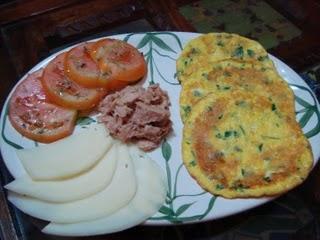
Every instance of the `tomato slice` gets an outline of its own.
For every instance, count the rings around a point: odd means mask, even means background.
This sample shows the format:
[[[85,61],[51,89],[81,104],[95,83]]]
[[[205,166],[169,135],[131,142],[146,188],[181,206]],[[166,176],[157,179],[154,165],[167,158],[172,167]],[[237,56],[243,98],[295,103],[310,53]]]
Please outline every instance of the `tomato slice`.
[[[147,66],[145,60],[143,56],[136,48],[129,44],[123,41],[114,39],[103,39],[96,42],[90,49],[90,54],[95,61],[97,62],[101,72],[100,79],[102,83],[107,85],[109,81],[116,80],[124,82],[135,82],[139,80],[146,74],[147,70]]]
[[[94,60],[93,60],[88,52],[90,48],[93,43],[86,43],[75,47],[66,53],[64,65],[65,73],[70,79],[79,84],[85,87],[90,88],[95,88],[99,86],[99,81],[100,71],[98,66]]]
[[[95,106],[101,99],[105,94],[106,91],[103,89],[92,89],[86,88],[69,79],[65,74],[64,67],[64,62],[66,53],[62,53],[54,59],[45,67],[42,78],[42,84],[45,92],[51,101],[61,106],[80,110],[89,109]]]
[[[48,100],[42,87],[41,83],[42,69],[31,74],[16,87],[9,102],[9,119],[13,127],[21,134],[26,137],[39,142],[46,143],[52,142],[67,136],[71,134],[73,131],[77,114],[78,113],[74,110],[67,109],[48,102]]]

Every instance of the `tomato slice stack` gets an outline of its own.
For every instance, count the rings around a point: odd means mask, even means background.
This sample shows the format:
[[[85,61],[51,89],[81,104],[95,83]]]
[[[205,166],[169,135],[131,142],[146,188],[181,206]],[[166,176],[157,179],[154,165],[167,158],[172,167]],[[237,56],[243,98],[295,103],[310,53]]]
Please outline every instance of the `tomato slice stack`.
[[[87,112],[96,106],[99,102],[108,92],[120,89],[141,79],[147,73],[147,67],[143,55],[135,48],[126,42],[114,39],[104,39],[96,42],[80,44],[67,52],[63,52],[57,56],[42,70],[37,71],[31,74],[18,85],[13,94],[10,100],[9,107],[9,118],[14,128],[24,136],[40,142],[48,143],[59,139],[71,134],[73,130],[78,111],[83,112]]]

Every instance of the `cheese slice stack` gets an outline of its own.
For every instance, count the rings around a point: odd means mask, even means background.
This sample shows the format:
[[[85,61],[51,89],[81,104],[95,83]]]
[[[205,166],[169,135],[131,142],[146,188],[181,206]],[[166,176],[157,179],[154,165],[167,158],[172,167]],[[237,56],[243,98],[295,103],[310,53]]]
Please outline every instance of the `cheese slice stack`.
[[[38,148],[20,151],[18,154],[29,175],[16,179],[5,187],[9,190],[8,200],[22,211],[32,216],[52,222],[42,230],[46,233],[65,236],[83,236],[109,233],[123,230],[141,223],[157,212],[165,200],[167,185],[163,172],[157,164],[144,153],[133,146],[126,145],[112,139],[107,133],[103,126],[96,124],[67,140],[61,140],[52,145],[44,145]],[[79,154],[70,154],[61,161],[61,152],[67,149],[80,152],[84,142],[89,145],[98,145],[105,150],[96,149],[98,153],[92,153],[89,160],[82,158],[90,156],[83,153],[81,161],[82,167],[73,167]],[[35,163],[40,162],[41,156],[45,156],[49,153],[53,154],[54,149],[57,161],[54,163],[54,155],[45,160],[49,165],[41,163],[38,171]],[[104,146],[96,143],[97,138],[103,142]],[[101,140],[102,135],[109,140]],[[86,149],[95,147],[88,145]],[[76,142],[81,147],[75,147]],[[83,135],[87,138],[82,139]],[[31,157],[34,153],[35,158]]]
[[[45,233],[63,236],[85,236],[109,233],[120,231],[134,226],[144,221],[156,213],[163,203],[164,203],[166,194],[166,180],[159,166],[145,155],[141,157],[133,157],[134,166],[136,171],[137,183],[137,191],[133,199],[124,207],[115,213],[95,220],[69,224],[51,223],[44,228],[43,231]]]

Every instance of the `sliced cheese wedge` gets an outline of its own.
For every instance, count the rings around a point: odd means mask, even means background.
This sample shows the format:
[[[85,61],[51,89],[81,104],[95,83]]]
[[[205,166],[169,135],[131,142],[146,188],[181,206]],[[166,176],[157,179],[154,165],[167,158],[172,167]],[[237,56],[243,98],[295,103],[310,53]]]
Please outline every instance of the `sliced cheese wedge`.
[[[96,219],[113,213],[130,202],[130,201],[134,196],[137,187],[135,173],[133,164],[129,155],[127,147],[124,145],[119,145],[118,150],[118,158],[116,170],[111,182],[105,189],[98,193],[87,198],[73,202],[63,203],[55,203],[47,202],[17,194],[9,191],[8,200],[22,211],[34,217],[49,221],[60,223],[71,223]],[[83,187],[90,187],[88,184]]]
[[[110,183],[114,174],[118,157],[117,150],[117,144],[114,144],[111,148],[93,168],[83,174],[65,180],[57,181],[34,181],[28,176],[16,179],[4,187],[7,189],[20,194],[25,195],[45,201],[61,203],[64,202],[68,202],[83,199],[100,191],[107,187]]]
[[[156,213],[160,207],[164,204],[167,188],[166,180],[162,169],[151,159],[150,159],[144,154],[139,153],[132,155],[135,167],[138,186],[136,194],[130,203],[113,214],[96,220],[76,223],[72,224],[49,223],[42,231],[44,233],[63,236],[83,236],[96,235],[117,232],[137,225],[143,222]]]
[[[53,180],[66,178],[74,176],[87,170],[96,164],[112,145],[113,141],[112,137],[108,133],[103,125],[104,124],[91,124],[80,132],[55,142],[30,149],[17,150],[17,155],[26,170],[33,180]]]

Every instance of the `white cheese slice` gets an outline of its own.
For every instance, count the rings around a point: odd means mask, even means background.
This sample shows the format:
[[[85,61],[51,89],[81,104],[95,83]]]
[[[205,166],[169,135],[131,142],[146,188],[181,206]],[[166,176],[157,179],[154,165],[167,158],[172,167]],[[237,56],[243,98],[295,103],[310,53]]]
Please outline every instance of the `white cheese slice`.
[[[5,186],[6,189],[20,194],[25,195],[45,201],[62,203],[63,202],[68,202],[82,199],[97,193],[105,188],[110,184],[116,168],[117,158],[117,144],[114,144],[111,148],[93,168],[83,174],[65,180],[45,181],[34,181],[28,176],[18,178]]]
[[[113,213],[130,202],[136,191],[136,178],[133,164],[129,155],[127,147],[124,145],[119,145],[118,150],[118,158],[116,170],[110,184],[105,189],[98,193],[87,198],[81,200],[65,203],[55,203],[47,202],[17,194],[9,191],[8,200],[16,206],[20,210],[34,217],[49,221],[60,223],[71,223],[96,219]],[[90,187],[89,184],[83,187]]]
[[[81,173],[87,170],[96,164],[112,145],[113,141],[112,137],[108,133],[103,125],[104,124],[92,124],[78,133],[49,144],[39,146],[39,147],[28,149],[17,150],[17,155],[29,175],[35,180],[48,180],[61,179],[71,177]]]
[[[163,170],[151,159],[150,159],[144,154],[138,153],[134,150],[135,154],[132,155],[136,172],[138,186],[136,194],[130,203],[111,215],[95,220],[69,224],[50,223],[42,230],[44,233],[63,236],[84,236],[104,234],[111,233],[124,230],[139,224],[143,222],[155,214],[164,203],[167,190],[167,185]]]

